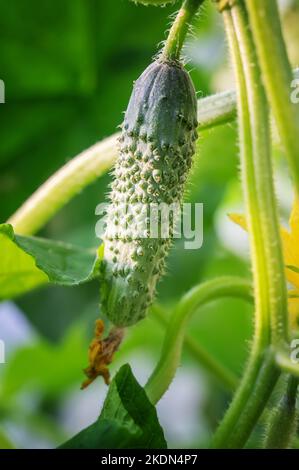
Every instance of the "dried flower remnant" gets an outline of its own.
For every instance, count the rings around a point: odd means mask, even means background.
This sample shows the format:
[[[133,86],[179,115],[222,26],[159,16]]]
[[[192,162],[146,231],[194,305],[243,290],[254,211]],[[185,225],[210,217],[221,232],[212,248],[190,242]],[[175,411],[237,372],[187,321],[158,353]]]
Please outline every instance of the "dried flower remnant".
[[[84,389],[90,385],[98,376],[102,376],[106,384],[109,385],[110,381],[110,374],[107,366],[112,362],[114,354],[122,341],[124,334],[124,330],[120,328],[113,328],[110,332],[107,338],[103,339],[102,338],[104,331],[104,324],[102,320],[97,320],[95,328],[95,336],[90,345],[88,354],[89,362],[89,366],[83,370],[87,378],[81,385],[81,389]]]

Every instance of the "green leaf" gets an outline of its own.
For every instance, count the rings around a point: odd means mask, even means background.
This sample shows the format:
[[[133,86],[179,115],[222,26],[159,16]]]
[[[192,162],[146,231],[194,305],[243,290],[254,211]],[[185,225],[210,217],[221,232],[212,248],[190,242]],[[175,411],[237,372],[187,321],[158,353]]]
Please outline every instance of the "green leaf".
[[[0,276],[0,300],[11,298],[28,291],[47,282],[51,282],[59,285],[70,286],[77,285],[90,280],[97,275],[100,261],[99,257],[96,257],[95,250],[88,250],[79,248],[65,243],[33,237],[25,237],[14,234],[12,226],[8,224],[2,224],[0,227],[0,251],[1,255]]]
[[[84,377],[82,370],[86,364],[88,343],[86,339],[86,331],[83,324],[79,323],[74,325],[59,343],[55,344],[49,342],[40,337],[33,340],[32,344],[18,348],[11,356],[5,365],[1,366],[0,375],[0,401],[7,406],[10,402],[13,404],[19,393],[28,392],[33,390],[40,395],[52,399],[59,397],[73,386],[78,388]]]
[[[112,420],[99,419],[94,423],[85,429],[64,444],[59,448],[64,449],[115,449],[119,448],[121,449],[133,447],[132,442],[138,442],[139,437],[139,433],[133,435],[127,428]]]
[[[82,431],[64,444],[60,448],[152,448],[158,449],[167,447],[163,432],[158,420],[155,408],[150,402],[145,392],[135,379],[129,365],[123,365],[117,374],[111,384],[100,416],[98,420],[90,426]]]

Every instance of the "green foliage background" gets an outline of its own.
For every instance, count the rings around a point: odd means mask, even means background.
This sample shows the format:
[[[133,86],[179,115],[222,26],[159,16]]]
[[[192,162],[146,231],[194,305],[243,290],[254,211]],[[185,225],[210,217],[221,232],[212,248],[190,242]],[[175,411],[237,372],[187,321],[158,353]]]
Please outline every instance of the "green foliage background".
[[[175,11],[175,6],[160,8],[137,6],[126,0],[15,0],[0,3],[0,77],[6,84],[6,104],[0,106],[0,221],[4,222],[34,190],[65,162],[95,142],[113,133],[120,122],[132,89],[132,83],[149,63],[157,51],[157,44],[164,40],[170,14]],[[98,286],[96,280],[85,285],[74,287],[44,287],[19,297],[16,302],[35,330],[35,338],[31,345],[7,351],[7,363],[0,366],[0,447],[22,446],[22,439],[11,431],[13,423],[27,432],[37,434],[55,446],[73,434],[65,430],[58,412],[72,390],[77,390],[82,380],[82,369],[86,364],[87,347],[98,313]],[[227,125],[202,133],[185,200],[204,203],[204,245],[199,251],[185,251],[181,243],[177,243],[170,256],[167,276],[159,286],[159,301],[171,308],[180,296],[199,281],[225,274],[250,275],[246,262],[225,248],[215,229],[215,215],[218,208],[226,207],[226,200],[239,201],[237,146],[235,125]],[[190,333],[225,365],[239,374],[246,357],[251,331],[250,307],[237,300],[221,300],[203,309],[190,326]],[[231,73],[227,65],[221,22],[212,6],[206,6],[196,23],[186,53],[196,89],[204,96],[221,88],[233,87]],[[106,175],[86,189],[53,218],[39,235],[76,244],[85,247],[97,246],[94,230],[96,219],[94,213],[96,205],[105,199],[110,176]],[[124,362],[132,362],[133,371],[136,358],[147,357],[153,366],[158,355],[164,333],[154,318],[149,318],[132,328],[112,368],[116,370]],[[199,416],[205,416],[201,434],[193,436],[187,446],[202,446],[219,419],[228,396],[218,383],[186,354],[181,363],[203,382],[206,391]],[[104,384],[99,381],[92,385],[93,393],[103,393]],[[298,13],[294,6],[289,16],[292,20]],[[181,446],[173,437],[168,445]],[[94,421],[100,412],[100,404],[94,411]],[[28,409],[28,399],[32,406],[33,412]],[[188,428],[188,420],[181,425]]]

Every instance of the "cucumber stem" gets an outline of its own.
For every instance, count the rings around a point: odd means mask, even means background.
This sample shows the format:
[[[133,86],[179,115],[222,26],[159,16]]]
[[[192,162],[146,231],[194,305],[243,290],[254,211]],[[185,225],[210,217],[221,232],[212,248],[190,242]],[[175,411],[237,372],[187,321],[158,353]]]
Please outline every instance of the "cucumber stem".
[[[276,204],[273,185],[268,109],[254,46],[248,24],[247,14],[242,1],[233,5],[231,9],[223,11],[234,63],[237,82],[240,135],[241,145],[241,168],[248,226],[250,235],[256,309],[254,340],[249,362],[239,388],[214,438],[213,447],[241,447],[245,444],[271,393],[279,375],[270,346],[284,344],[287,337],[287,296]]]
[[[296,406],[298,386],[298,379],[292,376],[289,376],[287,382],[285,392],[279,402],[271,412],[270,415],[266,430],[264,444],[263,448],[272,449],[284,449],[290,447],[296,435],[297,419],[297,413]]]
[[[234,297],[248,300],[252,299],[250,283],[246,280],[229,276],[208,281],[197,286],[190,290],[180,301],[171,320],[165,337],[159,362],[146,384],[145,389],[150,400],[155,405],[168,389],[174,377],[180,362],[186,327],[189,320],[199,307],[213,300],[225,297]]]
[[[161,54],[161,59],[169,61],[179,61],[180,57],[181,50],[183,46],[191,22],[199,7],[200,7],[204,0],[185,0],[182,5],[169,32],[168,36]]]
[[[183,344],[184,350],[196,361],[200,368],[204,369],[226,390],[230,392],[235,391],[239,382],[239,379],[235,373],[226,367],[199,343],[198,340],[189,334],[185,334]],[[153,304],[150,314],[154,316],[158,323],[167,330],[170,326],[171,318],[170,319],[164,309],[158,304]]]
[[[292,174],[294,183],[299,194],[299,141],[298,137],[299,131],[299,106],[291,102],[291,87],[293,76],[282,32],[278,8],[276,0],[246,0],[246,5],[248,10],[250,25],[257,51],[262,73],[264,83],[267,94],[285,151]]]

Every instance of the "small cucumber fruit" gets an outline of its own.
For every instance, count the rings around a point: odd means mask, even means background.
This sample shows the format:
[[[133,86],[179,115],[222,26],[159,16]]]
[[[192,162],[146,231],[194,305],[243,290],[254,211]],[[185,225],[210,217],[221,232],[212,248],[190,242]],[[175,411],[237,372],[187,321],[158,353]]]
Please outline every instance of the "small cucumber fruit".
[[[103,237],[104,251],[102,266],[101,302],[103,311],[113,324],[119,327],[132,325],[144,317],[153,300],[158,279],[163,274],[166,255],[171,244],[172,230],[169,238],[140,236],[140,223],[135,221],[144,214],[144,209],[152,205],[181,203],[186,179],[191,165],[197,138],[197,103],[195,90],[189,75],[180,63],[157,60],[146,69],[135,83],[125,116],[119,143],[119,156],[114,169],[114,179],[111,186],[110,203],[108,208],[106,229]],[[127,205],[134,208],[128,213],[122,209]],[[149,235],[147,224],[145,233]]]

